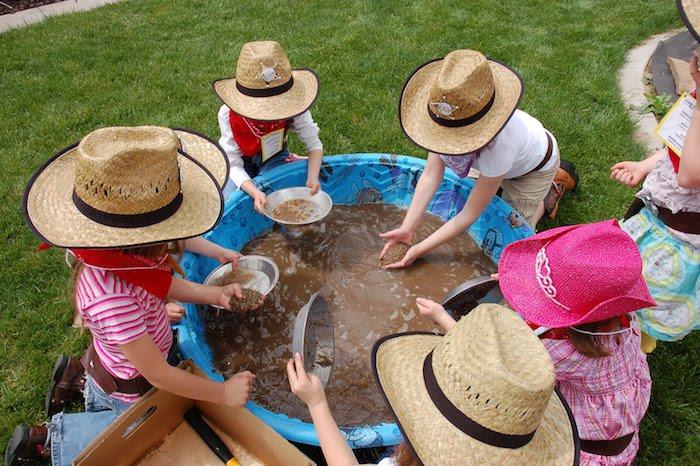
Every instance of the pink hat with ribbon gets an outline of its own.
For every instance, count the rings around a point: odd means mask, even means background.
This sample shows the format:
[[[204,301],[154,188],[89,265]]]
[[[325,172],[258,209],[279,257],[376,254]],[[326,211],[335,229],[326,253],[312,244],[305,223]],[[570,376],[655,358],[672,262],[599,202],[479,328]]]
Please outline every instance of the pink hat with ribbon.
[[[602,222],[556,228],[510,244],[503,251],[499,265],[499,284],[505,298],[512,307],[528,321],[541,326],[557,328],[601,321],[637,310],[656,305],[642,276],[642,260],[636,244],[619,226],[615,219]]]

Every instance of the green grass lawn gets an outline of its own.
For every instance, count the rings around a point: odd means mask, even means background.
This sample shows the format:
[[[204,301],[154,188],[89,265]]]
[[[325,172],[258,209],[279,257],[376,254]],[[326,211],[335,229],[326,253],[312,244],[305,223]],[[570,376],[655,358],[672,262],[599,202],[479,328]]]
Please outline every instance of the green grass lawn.
[[[38,242],[25,226],[21,211],[21,194],[32,172],[52,154],[100,126],[148,124],[189,127],[218,138],[216,112],[220,103],[211,90],[211,81],[234,73],[238,50],[244,41],[274,38],[284,46],[294,66],[315,68],[321,76],[321,93],[314,110],[327,153],[378,151],[425,156],[404,139],[396,118],[397,99],[405,78],[417,65],[457,48],[475,48],[518,69],[526,84],[522,108],[540,119],[558,137],[563,157],[576,162],[581,173],[581,194],[565,199],[556,224],[571,224],[620,217],[634,193],[608,180],[609,167],[618,160],[642,158],[644,150],[632,140],[633,126],[621,102],[615,76],[627,50],[649,35],[682,26],[672,0],[516,0],[508,1],[474,0],[458,2],[360,1],[297,2],[270,0],[257,2],[148,0],[127,1],[82,14],[51,18],[40,24],[0,35],[0,229],[4,243],[0,251],[0,447],[2,450],[13,426],[23,421],[41,422],[44,391],[56,356],[61,353],[80,354],[89,338],[69,328],[72,312],[69,304],[68,274],[60,251],[34,252]],[[654,384],[651,406],[643,424],[639,465],[694,464],[700,456],[700,389],[698,385],[698,337],[694,335],[677,344],[663,344],[649,358]]]

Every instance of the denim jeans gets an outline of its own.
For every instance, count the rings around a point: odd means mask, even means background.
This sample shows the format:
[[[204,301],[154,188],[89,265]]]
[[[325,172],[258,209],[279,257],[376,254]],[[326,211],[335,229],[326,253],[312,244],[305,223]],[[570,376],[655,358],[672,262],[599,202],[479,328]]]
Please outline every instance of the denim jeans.
[[[58,413],[52,417],[49,427],[51,454],[51,461],[54,466],[70,466],[73,459],[96,437],[104,430],[122,413],[129,408],[131,404],[114,398],[106,394],[89,375],[86,379],[84,392],[85,404],[85,412],[77,413]]]
[[[258,154],[251,158],[244,158],[244,168],[250,177],[253,178],[285,163],[289,155],[289,151],[285,148],[282,152],[269,159],[264,164],[262,161],[262,155]]]

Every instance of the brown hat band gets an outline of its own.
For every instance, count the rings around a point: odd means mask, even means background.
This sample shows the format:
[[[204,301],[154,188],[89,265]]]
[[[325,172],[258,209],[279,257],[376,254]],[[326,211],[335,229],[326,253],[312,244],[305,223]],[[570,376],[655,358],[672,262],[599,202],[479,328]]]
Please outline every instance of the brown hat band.
[[[153,225],[169,218],[179,210],[183,200],[182,192],[179,192],[172,201],[156,210],[139,214],[118,214],[101,211],[91,206],[81,199],[75,191],[73,191],[72,198],[74,204],[78,210],[87,218],[103,225],[121,228],[138,228]]]
[[[437,116],[432,110],[429,103],[428,106],[428,112],[433,121],[443,126],[450,127],[463,127],[477,122],[487,114],[493,105],[495,98],[495,90],[487,104],[479,111],[475,114],[463,119],[445,119]]]
[[[439,386],[435,377],[432,366],[432,357],[433,353],[432,351],[425,357],[423,368],[423,376],[429,396],[440,413],[452,424],[459,430],[473,438],[483,443],[493,446],[504,448],[514,449],[522,447],[529,443],[533,437],[536,431],[526,434],[515,435],[511,434],[504,434],[490,429],[478,423],[467,416],[456,407],[447,397]]]
[[[279,86],[269,88],[257,89],[249,88],[242,85],[236,80],[236,86],[239,91],[243,94],[252,97],[269,97],[278,95],[288,91],[292,88],[294,82],[293,77],[289,77],[291,78],[285,83]]]

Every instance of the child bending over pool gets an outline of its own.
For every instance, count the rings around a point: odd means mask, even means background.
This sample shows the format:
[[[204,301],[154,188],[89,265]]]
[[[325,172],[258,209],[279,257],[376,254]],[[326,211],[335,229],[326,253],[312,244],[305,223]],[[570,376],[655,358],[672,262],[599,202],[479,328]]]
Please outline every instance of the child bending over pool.
[[[222,200],[220,188],[210,173],[191,155],[178,151],[178,140],[173,130],[158,127],[103,128],[89,134],[80,143],[59,153],[36,172],[25,191],[24,210],[28,226],[46,243],[71,250],[77,258],[73,302],[92,334],[92,343],[84,358],[87,375],[85,386],[85,413],[55,414],[46,425],[18,425],[9,441],[5,454],[5,465],[14,466],[27,459],[50,458],[54,465],[67,465],[94,438],[152,386],[186,397],[241,407],[248,399],[254,377],[250,372],[241,372],[222,383],[200,378],[168,364],[167,358],[174,344],[165,308],[165,299],[229,307],[230,299],[243,297],[239,285],[205,286],[174,277],[167,261],[167,243],[200,235],[215,227],[221,214]]]
[[[318,79],[314,71],[307,69],[292,69],[285,52],[279,43],[271,40],[245,43],[241,49],[234,78],[222,79],[214,82],[214,90],[223,102],[218,114],[218,119],[221,135],[219,142],[229,159],[231,166],[230,179],[225,186],[224,194],[227,198],[234,190],[241,189],[253,198],[256,210],[262,211],[266,204],[266,196],[255,184],[252,178],[286,162],[301,159],[290,154],[287,145],[287,133],[292,130],[306,146],[308,153],[308,164],[306,185],[315,193],[320,188],[319,175],[323,154],[323,147],[318,135],[319,129],[308,109],[315,103],[319,88]]]
[[[371,362],[377,383],[395,417],[404,439],[391,456],[379,462],[382,466],[444,465],[491,465],[514,464],[569,465],[578,463],[578,444],[576,427],[565,400],[554,390],[555,376],[551,361],[539,340],[515,313],[499,305],[481,305],[442,336],[426,332],[409,332],[386,336],[375,343]],[[329,466],[357,465],[357,460],[334,420],[320,380],[314,375],[306,373],[300,355],[296,354],[286,365],[291,389],[309,408],[324,456]]]
[[[641,273],[642,261],[634,243],[620,228],[615,220],[553,229],[508,245],[501,256],[498,276],[501,289],[508,304],[530,323],[552,329],[542,335],[542,340],[554,363],[558,388],[571,406],[581,440],[581,465],[630,465],[635,458],[639,448],[639,426],[649,404],[651,383],[646,357],[640,349],[640,333],[634,318],[634,311],[654,304]],[[454,320],[438,303],[421,298],[417,301],[419,312],[447,330],[456,324]]]
[[[500,193],[533,229],[544,214],[554,218],[561,198],[576,187],[578,179],[573,164],[560,160],[558,140],[536,118],[517,108],[522,95],[523,85],[520,77],[513,69],[474,50],[455,50],[442,59],[429,62],[417,69],[404,86],[400,100],[399,119],[403,130],[411,141],[428,151],[427,163],[420,177],[408,211],[400,227],[379,236],[387,240],[382,257],[396,241],[411,245],[422,217],[443,180],[446,167],[451,169],[461,178],[468,177],[472,168],[479,170],[479,176],[460,212],[428,237],[412,246],[401,260],[386,268],[409,267],[416,259],[464,232],[477,220],[494,196]]]

